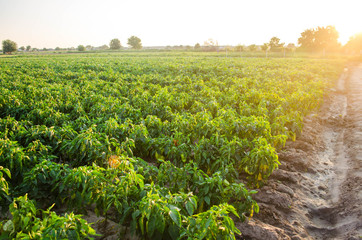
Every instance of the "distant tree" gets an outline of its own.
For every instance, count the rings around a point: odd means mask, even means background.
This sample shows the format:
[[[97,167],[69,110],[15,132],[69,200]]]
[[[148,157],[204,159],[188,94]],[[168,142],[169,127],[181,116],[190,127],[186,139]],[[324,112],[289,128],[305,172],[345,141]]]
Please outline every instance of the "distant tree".
[[[141,49],[142,47],[141,39],[135,36],[130,36],[132,37],[128,38],[128,40],[127,44],[133,48],[131,49]]]
[[[303,50],[311,51],[315,49],[316,48],[315,43],[315,37],[314,35],[315,33],[313,29],[308,29],[301,33],[301,37],[299,39],[298,37],[298,42]]]
[[[240,44],[239,44],[233,49],[236,51],[240,52],[245,51],[245,46],[244,46]]]
[[[85,45],[79,45],[77,48],[78,51],[84,51],[87,49],[83,46]]]
[[[9,40],[5,40],[2,42],[2,46],[3,52],[4,54],[9,53],[15,52],[17,49],[17,44],[13,41]]]
[[[232,52],[233,51],[233,47],[229,45],[227,45],[222,48],[226,53],[227,55],[227,52]]]
[[[250,45],[248,46],[248,50],[252,52],[255,51],[256,51],[257,48],[255,44]]]
[[[268,55],[268,51],[270,50],[270,44],[268,43],[264,43],[261,47],[262,51],[266,52],[265,53],[265,57],[269,56]]]
[[[362,51],[362,32],[359,33],[351,37],[350,38],[348,42],[345,46],[346,49],[351,52],[357,53],[361,53]]]
[[[29,44],[26,48],[26,51],[30,51],[31,50],[31,46]]]
[[[86,47],[86,50],[92,50],[94,47],[90,45],[86,45],[85,49]]]
[[[97,47],[101,50],[105,50],[109,49],[109,46],[105,44],[104,45]]]
[[[47,51],[47,48],[44,47],[42,50],[43,51]]]
[[[284,48],[284,52],[294,52],[296,49],[296,47],[294,43],[291,43],[287,44]]]
[[[305,50],[306,51],[335,51],[340,49],[340,44],[338,41],[339,34],[336,30],[334,26],[328,26],[326,27],[318,27],[315,29],[308,29],[301,33],[301,37],[298,40],[298,44],[300,44],[301,49]]]
[[[115,38],[116,39],[112,39],[110,42],[110,49],[116,50],[121,48],[121,45],[120,40]]]
[[[290,43],[285,47],[292,49],[292,48],[296,48],[295,44],[294,43]]]
[[[204,41],[204,49],[207,51],[216,51],[218,48],[218,41],[214,40],[211,38],[210,38],[206,41]]]
[[[22,45],[19,49],[22,51],[26,50],[25,49],[24,45],[23,47]]]
[[[199,43],[196,43],[194,47],[194,49],[198,50],[198,49],[202,48],[201,47]]]
[[[280,43],[280,39],[276,37],[272,37],[269,42],[270,50],[273,51],[277,51],[281,49],[284,45],[284,43]]]
[[[323,51],[335,51],[339,49],[340,47],[340,43],[338,42],[339,34],[335,28],[334,26],[328,26],[326,27],[318,27],[315,32],[314,34],[315,38],[314,42],[316,46],[317,49]]]
[[[264,52],[268,51],[269,47],[269,43],[264,43],[261,47],[262,51],[266,51]]]
[[[60,47],[56,47],[55,50],[58,51],[62,49]]]

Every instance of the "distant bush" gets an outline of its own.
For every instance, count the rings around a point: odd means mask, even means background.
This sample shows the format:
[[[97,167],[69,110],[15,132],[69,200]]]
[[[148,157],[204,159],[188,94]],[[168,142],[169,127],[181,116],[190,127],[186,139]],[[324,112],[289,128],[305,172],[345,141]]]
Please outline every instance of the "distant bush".
[[[78,51],[85,51],[86,50],[85,46],[81,45],[80,44],[77,48]]]

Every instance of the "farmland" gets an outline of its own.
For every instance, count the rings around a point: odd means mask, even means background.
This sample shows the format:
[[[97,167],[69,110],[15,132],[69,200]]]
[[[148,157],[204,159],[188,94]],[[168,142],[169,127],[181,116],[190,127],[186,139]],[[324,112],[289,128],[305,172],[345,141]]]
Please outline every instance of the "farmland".
[[[225,58],[200,53],[196,55],[170,54],[139,55],[135,54],[97,54],[26,56],[0,59],[0,167],[0,199],[3,212],[11,212],[12,221],[3,214],[0,233],[4,236],[23,238],[30,236],[37,238],[49,236],[55,239],[72,237],[82,239],[95,233],[89,224],[78,215],[91,211],[124,227],[119,234],[132,233],[143,239],[191,239],[233,239],[240,234],[233,221],[251,218],[260,210],[253,196],[280,164],[278,153],[285,145],[286,141],[294,141],[302,131],[304,117],[321,106],[328,90],[343,70],[344,62],[340,60],[301,59]],[[66,206],[66,214],[61,214],[59,208]]]

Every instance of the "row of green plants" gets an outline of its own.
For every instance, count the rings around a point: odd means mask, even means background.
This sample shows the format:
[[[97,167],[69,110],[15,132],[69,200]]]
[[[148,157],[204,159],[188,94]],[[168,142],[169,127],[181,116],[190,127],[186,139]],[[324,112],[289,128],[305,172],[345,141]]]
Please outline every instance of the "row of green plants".
[[[70,127],[79,135],[77,140],[93,139],[102,145],[100,139],[112,145],[120,145],[127,137],[129,141],[121,149],[133,150],[131,156],[155,159],[155,152],[175,161],[180,161],[181,152],[188,159],[195,161],[206,171],[211,162],[224,162],[225,151],[214,151],[220,148],[215,139],[221,139],[223,147],[235,141],[244,146],[229,156],[234,159],[245,159],[235,163],[243,173],[251,173],[254,181],[258,179],[261,171],[251,171],[255,162],[248,163],[250,149],[258,148],[263,137],[272,148],[280,149],[288,138],[295,139],[297,133],[301,131],[303,116],[315,107],[319,106],[326,80],[317,76],[314,63],[307,64],[308,72],[302,68],[286,71],[291,65],[288,61],[281,66],[280,59],[277,63],[262,61],[244,66],[234,60],[220,65],[220,60],[215,63],[209,59],[204,63],[187,63],[177,64],[175,59],[159,63],[141,60],[139,64],[130,64],[128,59],[121,64],[111,61],[106,64],[95,64],[94,59],[76,64],[48,64],[42,59],[37,62],[31,58],[31,70],[22,64],[20,70],[17,63],[12,66],[19,74],[5,70],[2,75],[10,81],[4,82],[0,104],[2,117],[11,116],[18,120],[25,120],[36,126],[59,127]],[[91,157],[83,149],[79,165],[99,161],[100,153],[96,151]],[[277,165],[273,151],[269,151],[268,174],[262,175],[265,179]],[[133,135],[126,129],[121,133],[117,128],[125,128],[123,124],[128,124],[132,131],[137,131],[144,136]],[[116,139],[109,139],[109,130],[118,135]],[[57,155],[61,154],[61,146],[53,145]],[[222,164],[215,164],[213,171],[220,168]],[[66,158],[77,159],[70,152]],[[143,142],[136,145],[132,148],[132,141]],[[326,75],[335,76],[337,70]],[[203,156],[192,154],[196,152],[202,152]],[[69,143],[72,147],[76,141]],[[258,71],[251,69],[256,66]]]
[[[144,239],[219,239],[233,239],[235,234],[241,234],[235,227],[233,219],[245,220],[258,211],[258,206],[252,198],[254,191],[249,189],[261,186],[280,163],[277,154],[288,139],[294,140],[302,129],[303,117],[322,103],[325,90],[342,70],[343,62],[335,60],[267,59],[229,59],[194,57],[144,57],[134,58],[122,56],[75,56],[27,57],[1,59],[0,70],[0,144],[1,188],[0,193],[2,210],[17,214],[11,206],[18,201],[23,202],[24,209],[34,206],[35,210],[31,227],[22,229],[12,220],[5,217],[2,221],[2,235],[14,238],[19,234],[26,234],[34,239],[46,236],[68,238],[71,231],[55,231],[56,224],[71,218],[80,238],[94,236],[94,230],[78,216],[69,211],[86,214],[86,209],[92,208],[96,213],[119,223],[131,232]],[[67,215],[52,213],[49,208],[54,204],[55,213],[59,206],[67,205]]]
[[[12,202],[9,206],[9,212],[11,215],[11,219],[6,219],[0,218],[0,239],[80,239],[78,240],[86,238],[93,239],[92,237],[97,235],[94,229],[79,215],[75,215],[73,212],[67,213],[63,216],[59,216],[55,212],[50,211],[54,205],[50,206],[47,210],[37,209],[35,202],[29,199],[27,193],[23,196],[19,196],[12,201],[11,196],[9,193],[9,185],[8,180],[12,178],[9,169],[0,166],[0,194],[1,214],[4,214],[4,203]]]
[[[95,231],[80,215],[76,215],[73,213],[67,213],[63,216],[58,216],[55,211],[50,211],[52,207],[50,207],[46,210],[38,209],[33,201],[28,199],[27,195],[15,199],[9,207],[9,211],[12,215],[12,219],[6,220],[0,222],[0,239],[49,239],[53,240],[62,239],[94,239],[91,237],[96,235]]]
[[[138,159],[124,157],[116,159],[116,165],[105,169],[95,165],[71,168],[67,165],[54,163],[46,160],[38,164],[24,175],[24,180],[17,190],[19,194],[26,193],[24,197],[17,197],[10,206],[10,212],[14,218],[10,220],[3,220],[2,236],[15,237],[21,239],[40,239],[47,237],[54,239],[67,238],[74,235],[78,240],[88,235],[95,235],[94,231],[79,215],[67,214],[62,217],[50,211],[54,204],[45,211],[37,210],[33,202],[27,199],[27,193],[32,198],[44,204],[50,204],[49,199],[56,202],[58,206],[65,204],[69,210],[86,211],[85,208],[95,205],[95,212],[106,217],[109,211],[113,209],[118,214],[111,220],[117,220],[134,234],[146,239],[185,239],[191,238],[205,239],[215,238],[234,239],[234,233],[239,233],[228,213],[243,219],[252,215],[254,211],[258,212],[258,206],[250,195],[256,192],[246,190],[243,184],[230,183],[219,173],[209,177],[195,166],[187,166],[182,170],[168,162],[162,162],[159,170]],[[186,175],[191,175],[180,185],[169,186],[167,180],[174,178],[182,179]],[[69,229],[65,228],[61,231],[55,230],[62,227],[62,219]],[[172,169],[172,176],[168,175],[165,169]],[[42,211],[42,218],[37,218],[37,211]],[[233,200],[233,205],[228,205],[229,200]],[[197,187],[191,183],[197,181]],[[222,189],[222,185],[228,186]]]

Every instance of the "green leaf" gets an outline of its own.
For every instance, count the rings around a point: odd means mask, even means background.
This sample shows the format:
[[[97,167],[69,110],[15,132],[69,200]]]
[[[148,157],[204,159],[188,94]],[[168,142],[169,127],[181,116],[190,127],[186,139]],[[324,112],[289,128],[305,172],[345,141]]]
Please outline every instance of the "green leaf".
[[[25,228],[28,224],[30,220],[30,218],[26,216],[26,218],[25,216],[23,220],[24,222],[24,226]]]
[[[208,205],[210,205],[210,198],[207,196],[206,197],[205,195],[204,200]]]
[[[171,209],[169,212],[169,215],[173,221],[174,221],[177,226],[181,227],[181,216],[179,212],[175,209]]]
[[[207,194],[209,191],[209,185],[207,185],[204,189],[204,193]]]
[[[144,229],[144,222],[143,221],[144,217],[142,216],[139,220],[139,224],[141,231],[142,234],[144,235],[145,234]]]
[[[142,213],[138,210],[134,211],[132,214],[132,218],[135,219]]]
[[[172,240],[176,240],[179,239],[179,230],[177,226],[175,225],[170,225],[168,228],[168,232],[172,239]]]
[[[196,201],[195,197],[191,197],[190,200],[190,201],[193,205],[195,210],[197,207],[197,199]]]
[[[147,235],[150,237],[152,237],[154,233],[156,226],[156,219],[155,215],[151,215],[151,216],[147,223]]]
[[[236,213],[236,209],[231,205],[230,206],[228,209],[229,211],[239,218],[240,218],[237,212]]]
[[[166,224],[163,215],[161,215],[159,214],[156,221],[156,227],[159,232],[162,233],[164,232]]]
[[[202,226],[202,228],[203,232],[199,235],[199,239],[204,239],[206,235],[209,231],[208,229],[210,224],[213,220],[212,218],[209,218],[205,224],[206,225]]]
[[[9,178],[11,178],[11,174],[9,169],[5,168],[3,168],[2,171],[6,173]]]
[[[194,211],[194,206],[191,202],[187,202],[185,206],[186,206],[186,209],[188,213],[190,216],[193,215]]]
[[[3,226],[3,230],[8,232],[12,232],[14,229],[14,225],[12,221],[13,220],[8,220]]]
[[[204,227],[206,230],[208,228],[210,224],[213,220],[212,218],[209,218],[206,223]]]

